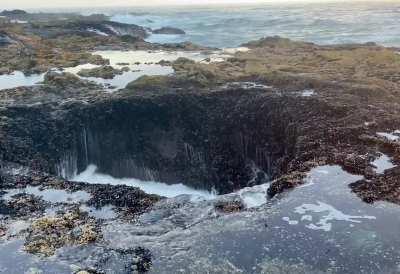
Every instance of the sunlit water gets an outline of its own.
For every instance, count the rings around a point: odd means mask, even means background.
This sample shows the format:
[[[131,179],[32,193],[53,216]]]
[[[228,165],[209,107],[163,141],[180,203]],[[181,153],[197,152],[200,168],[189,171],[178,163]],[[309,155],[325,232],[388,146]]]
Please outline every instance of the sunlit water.
[[[125,88],[127,84],[143,76],[171,75],[175,72],[171,65],[163,65],[157,64],[161,61],[167,61],[172,62],[182,57],[198,62],[219,62],[230,57],[238,51],[246,51],[249,49],[242,47],[237,48],[230,48],[223,50],[219,50],[208,52],[193,51],[189,52],[181,51],[146,51],[142,50],[134,51],[98,51],[93,53],[99,55],[106,59],[110,60],[110,65],[115,68],[120,69],[125,67],[129,67],[129,71],[125,72],[110,79],[104,79],[96,77],[82,77],[77,74],[83,69],[93,69],[101,66],[92,64],[84,64],[73,67],[62,68],[62,71],[74,74],[78,76],[82,79],[91,81],[103,86],[110,91]],[[21,71],[17,71],[11,74],[0,75],[0,90],[14,88],[24,86],[32,86],[40,83],[44,78],[45,73],[30,75],[24,75]]]
[[[31,86],[43,81],[45,73],[42,74],[24,75],[24,73],[19,71],[16,71],[11,74],[8,74],[0,75],[0,90],[3,89],[9,89],[24,86]]]
[[[285,4],[281,3],[246,6],[187,8],[169,8],[117,9],[104,11],[113,15],[112,20],[124,23],[132,23],[156,29],[165,26],[181,28],[188,34],[184,35],[158,35],[150,36],[149,41],[156,42],[176,42],[189,41],[203,45],[219,47],[233,47],[249,41],[258,39],[262,37],[277,35],[294,39],[310,41],[323,44],[365,42],[371,41],[390,46],[400,46],[400,24],[398,19],[400,7],[398,2],[384,3],[376,1],[369,3],[343,3]]]

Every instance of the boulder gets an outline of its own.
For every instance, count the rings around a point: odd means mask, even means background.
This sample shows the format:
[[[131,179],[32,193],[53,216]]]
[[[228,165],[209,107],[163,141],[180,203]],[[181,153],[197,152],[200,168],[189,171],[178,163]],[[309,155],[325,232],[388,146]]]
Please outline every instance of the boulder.
[[[82,69],[82,70],[78,72],[78,75],[82,77],[91,77],[107,79],[113,79],[116,75],[120,75],[130,70],[129,67],[124,67],[120,69],[113,68],[112,66],[100,66],[102,67],[98,67],[90,69]]]
[[[187,34],[182,29],[171,27],[163,27],[152,31],[153,34],[161,34],[178,35],[182,35]]]

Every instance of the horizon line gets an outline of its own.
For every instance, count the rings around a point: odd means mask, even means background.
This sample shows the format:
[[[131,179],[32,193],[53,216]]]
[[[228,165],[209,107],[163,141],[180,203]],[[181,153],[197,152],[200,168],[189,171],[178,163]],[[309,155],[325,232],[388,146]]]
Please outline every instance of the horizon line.
[[[229,3],[228,2],[224,3],[213,2],[207,3],[180,3],[164,4],[160,5],[159,3],[139,4],[130,4],[126,5],[124,4],[120,5],[102,4],[95,6],[69,6],[65,5],[59,6],[27,6],[23,7],[19,6],[15,7],[8,7],[1,10],[14,10],[18,9],[35,10],[47,10],[63,8],[72,9],[81,9],[112,8],[146,8],[157,7],[161,8],[170,7],[174,8],[197,7],[218,7],[235,6],[237,7],[242,6],[257,6],[269,4],[278,5],[284,5],[307,4],[320,4],[337,3],[358,4],[366,3],[367,4],[398,3],[398,0],[350,0],[352,1],[346,0],[287,0],[283,2],[278,2],[275,0],[265,0],[261,2],[251,1],[244,1]]]

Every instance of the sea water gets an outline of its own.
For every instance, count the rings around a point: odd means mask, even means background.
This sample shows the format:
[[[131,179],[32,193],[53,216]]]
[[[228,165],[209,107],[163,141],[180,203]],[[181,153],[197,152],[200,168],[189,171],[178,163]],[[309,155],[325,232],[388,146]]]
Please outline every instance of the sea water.
[[[323,44],[375,42],[387,46],[400,46],[400,22],[398,18],[400,6],[396,1],[389,2],[385,1],[350,3],[330,3],[280,3],[240,6],[236,5],[226,6],[220,6],[153,8],[128,8],[103,11],[112,15],[111,20],[118,22],[135,24],[155,29],[167,26],[183,29],[187,35],[153,35],[148,38],[149,41],[165,43],[189,41],[206,46],[210,46],[222,48],[238,46],[243,43],[264,37],[277,35],[297,40],[303,40]]]

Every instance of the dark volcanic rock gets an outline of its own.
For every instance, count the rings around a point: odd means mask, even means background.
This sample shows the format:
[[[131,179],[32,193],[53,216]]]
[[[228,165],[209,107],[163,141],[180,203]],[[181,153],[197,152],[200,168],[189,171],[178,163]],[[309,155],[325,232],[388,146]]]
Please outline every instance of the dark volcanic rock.
[[[132,24],[126,24],[110,21],[99,20],[101,21],[94,20],[79,19],[77,20],[63,20],[43,22],[38,22],[32,23],[29,30],[35,34],[48,39],[51,38],[58,38],[66,35],[89,36],[130,36],[137,39],[144,38],[148,36],[147,30],[145,28]]]
[[[39,198],[32,195],[21,193],[23,194],[18,194],[13,196],[9,202],[8,201],[7,206],[10,210],[11,214],[8,214],[8,215],[20,217],[30,217],[43,213],[46,207],[45,202]]]
[[[26,11],[22,10],[15,9],[17,10],[5,10],[1,12],[0,11],[0,16],[4,16],[11,17],[16,16],[27,15],[28,13]]]
[[[242,201],[235,200],[233,201],[218,201],[214,206],[215,210],[216,210],[223,213],[232,213],[239,212],[245,209],[245,206]]]
[[[152,30],[153,35],[154,34],[162,34],[181,35],[186,34],[185,31],[182,30],[177,28],[171,27],[161,27],[163,28]]]
[[[113,205],[120,209],[124,209],[124,213],[129,213],[130,216],[134,215],[138,215],[146,211],[155,203],[159,201],[160,197],[156,195],[151,195],[145,193],[139,189],[121,185],[110,188],[109,186],[105,185],[92,185],[89,190],[92,194],[92,198],[87,203],[97,208],[100,208],[106,205]]]
[[[3,132],[9,135],[8,140],[14,140],[21,133],[25,140],[18,146],[7,146],[7,157],[20,155],[15,149],[23,149],[25,157],[18,160],[28,164],[32,160],[49,171],[60,174],[59,170],[65,170],[65,176],[84,170],[90,162],[97,165],[100,171],[118,177],[133,177],[146,180],[161,181],[173,183],[183,181],[197,188],[217,189],[221,194],[246,186],[258,176],[252,170],[251,166],[256,165],[270,177],[274,177],[282,173],[290,159],[295,156],[298,134],[298,126],[327,107],[323,105],[310,109],[301,105],[306,102],[295,98],[276,96],[272,94],[266,97],[263,91],[231,90],[212,93],[189,93],[165,92],[150,96],[131,95],[102,101],[89,105],[78,103],[65,106],[63,111],[59,110],[53,114],[47,113],[47,109],[32,109],[28,117],[19,112],[20,121]],[[29,124],[31,119],[35,119],[37,126],[27,132],[20,119]],[[320,119],[325,119],[323,115],[319,114]],[[37,154],[44,156],[38,159]]]
[[[271,184],[267,191],[267,193],[269,197],[273,197],[278,194],[286,190],[291,189],[303,183],[304,175],[305,174],[297,173],[293,173],[295,174],[291,174],[283,176],[279,178],[273,182]]]
[[[398,66],[398,55],[386,48],[341,48],[294,42],[276,37],[255,42],[249,52],[239,53],[227,61],[207,64],[181,59],[173,63],[176,74],[170,77],[144,77],[130,84],[127,89],[111,95],[105,95],[83,85],[73,85],[74,79],[45,81],[46,86],[33,89],[18,89],[1,94],[5,107],[0,109],[2,119],[1,128],[0,151],[2,159],[69,178],[75,173],[83,171],[91,163],[99,167],[99,171],[118,177],[129,177],[170,183],[183,182],[196,188],[216,189],[221,194],[276,178],[269,191],[270,196],[302,183],[301,178],[282,177],[296,171],[303,175],[310,167],[309,162],[342,165],[349,171],[367,174],[369,157],[362,157],[377,149],[377,141],[366,140],[365,136],[375,134],[380,126],[369,127],[364,124],[368,120],[384,121],[381,128],[390,125],[395,131],[399,115],[396,80],[387,76]],[[386,148],[396,155],[396,146],[386,143]],[[44,95],[53,94],[56,88],[61,93],[54,99]],[[313,89],[313,96],[304,96],[302,91]],[[239,83],[250,82],[262,83],[253,87]],[[371,57],[367,61],[376,65],[365,65],[366,54]],[[39,101],[46,106],[32,105]],[[377,68],[388,65],[387,70]],[[9,103],[10,97],[16,101]]]
[[[377,201],[386,201],[398,204],[400,204],[400,167],[394,167],[394,168],[387,170],[383,175],[377,176],[368,180],[362,180],[358,182],[350,184],[350,187],[362,200],[368,203],[373,203]]]
[[[83,266],[77,274],[92,273],[96,274],[99,273],[108,273],[110,269],[117,270],[116,273],[147,273],[152,268],[152,254],[148,249],[141,247],[126,249],[115,249],[103,247],[95,247],[97,248],[83,246],[83,247],[72,248],[69,252],[58,254],[63,259],[74,263]]]

